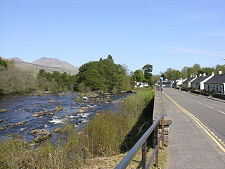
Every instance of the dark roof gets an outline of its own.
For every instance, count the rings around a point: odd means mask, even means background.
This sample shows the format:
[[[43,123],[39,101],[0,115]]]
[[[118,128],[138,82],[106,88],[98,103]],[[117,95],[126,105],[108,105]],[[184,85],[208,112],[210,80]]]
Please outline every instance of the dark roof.
[[[209,77],[211,76],[209,75],[205,76],[201,76],[197,78],[193,81],[191,82],[194,83],[199,83],[203,81]]]
[[[214,76],[204,83],[225,83],[225,74],[218,74]]]
[[[194,79],[196,77],[189,77],[191,78],[187,78],[183,83],[187,83]]]

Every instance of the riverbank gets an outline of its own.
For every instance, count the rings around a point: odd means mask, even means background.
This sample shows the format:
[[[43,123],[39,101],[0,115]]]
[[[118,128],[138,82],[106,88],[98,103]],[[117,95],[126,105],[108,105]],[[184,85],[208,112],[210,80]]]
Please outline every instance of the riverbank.
[[[60,137],[58,141],[54,144],[48,142],[42,143],[38,149],[34,149],[33,145],[25,143],[16,137],[16,139],[2,140],[0,147],[0,163],[3,167],[2,168],[71,168],[78,168],[86,163],[88,159],[104,156],[111,156],[122,152],[126,152],[131,146],[133,146],[145,130],[147,128],[151,125],[149,110],[152,111],[153,108],[152,101],[154,97],[154,90],[145,89],[147,90],[139,91],[136,93],[127,97],[120,106],[119,110],[115,113],[109,112],[105,112],[95,115],[93,120],[85,127],[84,131],[79,133],[74,129],[73,125],[67,125],[66,130],[64,130],[65,137]],[[13,161],[9,159],[15,159]]]

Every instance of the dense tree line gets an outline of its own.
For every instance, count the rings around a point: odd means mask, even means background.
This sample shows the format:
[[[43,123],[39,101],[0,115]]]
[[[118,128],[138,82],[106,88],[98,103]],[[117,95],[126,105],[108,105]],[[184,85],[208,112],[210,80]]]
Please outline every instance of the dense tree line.
[[[53,92],[73,90],[86,92],[100,90],[106,92],[114,92],[116,93],[125,90],[131,90],[131,83],[132,81],[130,75],[127,74],[126,68],[118,64],[115,64],[111,55],[109,55],[107,59],[100,59],[99,61],[95,61],[89,62],[81,66],[77,75],[70,75],[66,73],[67,72],[62,73],[55,71],[52,73],[44,71],[46,70],[41,69],[36,77],[31,73],[27,71],[20,70],[15,66],[13,61],[9,61],[2,59],[0,61],[0,66],[4,67],[0,73],[0,94],[4,94],[23,93],[33,91],[49,91]]]
[[[38,87],[43,90],[48,91],[52,91],[56,92],[61,91],[73,90],[74,88],[75,83],[77,79],[77,77],[76,75],[72,75],[72,76],[66,73],[67,72],[62,73],[55,71],[52,73],[44,71],[46,70],[41,69],[38,74],[37,77],[38,83]]]
[[[181,78],[187,78],[191,76],[192,75],[198,75],[206,73],[207,75],[211,75],[212,73],[213,72],[217,74],[220,72],[218,71],[222,71],[222,73],[225,73],[225,64],[223,65],[217,65],[214,67],[202,67],[198,64],[195,64],[191,67],[182,67],[184,68],[180,71],[175,69],[169,68],[163,73],[160,74],[165,78],[163,79],[175,80]]]

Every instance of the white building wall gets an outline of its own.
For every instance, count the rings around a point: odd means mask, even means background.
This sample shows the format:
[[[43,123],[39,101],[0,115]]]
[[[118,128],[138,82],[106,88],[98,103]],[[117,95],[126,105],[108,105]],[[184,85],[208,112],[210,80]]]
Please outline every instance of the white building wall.
[[[210,79],[214,76],[214,73],[211,73],[213,74],[200,83],[200,89],[203,90],[205,89],[205,87],[204,83]]]
[[[219,93],[224,94],[225,94],[225,83],[223,84],[205,84],[204,86],[206,91],[211,92]]]
[[[200,83],[200,90],[204,90],[204,81],[203,81],[201,82]]]

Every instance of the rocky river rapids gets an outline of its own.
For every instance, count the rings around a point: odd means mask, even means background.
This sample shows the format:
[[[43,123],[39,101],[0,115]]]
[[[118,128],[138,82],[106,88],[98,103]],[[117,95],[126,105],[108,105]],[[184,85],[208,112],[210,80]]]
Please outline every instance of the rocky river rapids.
[[[7,137],[11,134],[14,135],[19,134],[23,136],[26,141],[32,141],[34,137],[31,132],[37,129],[44,129],[52,135],[51,139],[55,139],[58,134],[54,131],[65,123],[70,122],[79,130],[81,131],[85,125],[87,123],[93,118],[95,114],[100,113],[105,110],[117,111],[120,100],[124,99],[128,94],[118,95],[113,95],[109,94],[101,96],[94,96],[88,97],[84,96],[80,96],[76,93],[70,93],[68,94],[59,96],[52,94],[48,94],[44,96],[9,96],[0,98],[0,138],[3,139]]]

